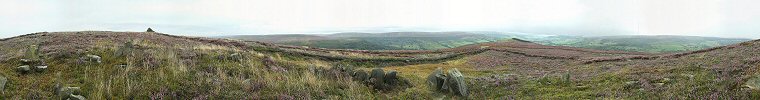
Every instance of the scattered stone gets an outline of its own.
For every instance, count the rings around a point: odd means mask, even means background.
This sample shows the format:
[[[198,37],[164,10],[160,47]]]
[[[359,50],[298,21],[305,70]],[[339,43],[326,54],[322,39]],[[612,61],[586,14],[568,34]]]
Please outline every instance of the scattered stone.
[[[71,95],[80,95],[81,89],[78,87],[64,87],[60,88],[56,91],[59,96],[62,97],[67,97]]]
[[[234,53],[230,55],[228,59],[235,61],[239,61],[243,59],[243,56],[239,53]]]
[[[89,61],[93,61],[99,63],[103,62],[101,61],[101,57],[97,55],[87,54],[89,55],[85,55],[89,58]]]
[[[4,89],[5,85],[7,82],[7,78],[2,76],[0,76],[0,92],[4,94]]]
[[[86,100],[84,96],[71,94],[67,99],[68,100]]]
[[[24,65],[17,67],[17,71],[24,74],[27,73],[31,71],[31,69],[29,65]]]
[[[28,59],[20,59],[20,62],[23,64],[28,64],[32,62],[32,60]]]
[[[119,48],[115,53],[114,51],[114,56],[119,57],[125,56],[131,53],[133,50],[135,46],[133,42],[132,41],[128,41],[126,42],[120,47]]]
[[[39,66],[35,66],[34,69],[36,72],[44,72],[47,68],[49,66],[45,65],[41,65]]]

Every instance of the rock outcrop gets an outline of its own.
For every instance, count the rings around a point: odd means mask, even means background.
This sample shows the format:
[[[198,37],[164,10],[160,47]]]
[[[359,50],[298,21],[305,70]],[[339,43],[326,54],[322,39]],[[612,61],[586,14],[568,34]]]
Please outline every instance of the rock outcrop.
[[[464,97],[468,97],[469,92],[464,79],[464,75],[459,71],[456,68],[448,70],[448,73],[444,74],[442,70],[442,68],[437,68],[436,70],[431,73],[428,77],[427,82],[428,82],[428,86],[435,91],[443,93],[450,93],[455,95]]]

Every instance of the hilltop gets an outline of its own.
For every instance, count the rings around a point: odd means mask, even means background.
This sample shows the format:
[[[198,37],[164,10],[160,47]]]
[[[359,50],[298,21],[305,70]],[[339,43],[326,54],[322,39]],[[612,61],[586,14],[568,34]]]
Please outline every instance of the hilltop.
[[[760,40],[748,41],[736,44],[680,53],[650,53],[588,49],[562,46],[549,46],[523,40],[503,39],[496,41],[467,44],[455,47],[430,50],[371,50],[333,49],[286,45],[257,41],[178,36],[152,32],[81,31],[77,32],[39,32],[0,40],[0,75],[7,78],[8,82],[4,86],[2,97],[14,99],[56,99],[60,97],[56,89],[61,86],[82,88],[80,95],[89,99],[438,99],[601,99],[756,99],[760,97],[757,69],[760,65]],[[470,92],[468,97],[464,97],[432,91],[427,85],[426,77],[437,68],[450,69],[456,68],[461,71]],[[369,71],[375,68],[398,72],[399,80],[408,80],[408,88],[379,89],[362,81],[354,81],[355,75],[352,71]],[[16,68],[23,65],[22,59],[42,59],[48,70],[30,73],[20,73]],[[91,61],[92,55],[99,56],[97,62]],[[342,34],[348,38],[353,35]]]

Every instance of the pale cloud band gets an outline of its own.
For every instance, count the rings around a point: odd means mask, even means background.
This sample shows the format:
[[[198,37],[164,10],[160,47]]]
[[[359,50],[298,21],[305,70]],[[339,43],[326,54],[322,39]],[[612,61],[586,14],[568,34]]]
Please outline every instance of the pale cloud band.
[[[205,36],[239,34],[315,33],[343,32],[348,31],[371,32],[406,31],[496,31],[589,36],[629,34],[652,35],[685,35],[760,38],[760,10],[759,1],[751,0],[545,0],[190,0],[180,1],[134,0],[113,1],[99,0],[68,0],[64,1],[46,0],[5,0],[0,2],[0,31],[0,37],[8,37],[32,32],[47,31],[109,30],[120,31],[141,31],[148,27],[153,27],[161,32],[184,35]]]

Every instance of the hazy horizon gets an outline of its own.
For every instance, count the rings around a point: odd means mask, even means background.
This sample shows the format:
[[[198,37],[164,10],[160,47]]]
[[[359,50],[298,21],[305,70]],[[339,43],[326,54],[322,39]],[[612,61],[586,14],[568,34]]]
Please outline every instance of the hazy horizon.
[[[624,35],[678,35],[760,39],[760,10],[759,1],[747,0],[733,0],[729,1],[713,0],[648,0],[626,1],[590,0],[455,0],[280,0],[276,1],[256,0],[192,0],[170,1],[145,0],[113,1],[72,0],[68,1],[24,0],[11,0],[0,2],[0,28],[0,38],[3,38],[36,32],[73,31],[95,30],[104,31],[143,31],[150,26],[159,32],[179,35],[200,36],[249,35],[292,33],[310,34],[317,33],[365,32],[373,33],[419,31],[430,32],[453,31],[482,31],[530,33],[556,35],[597,36]]]

